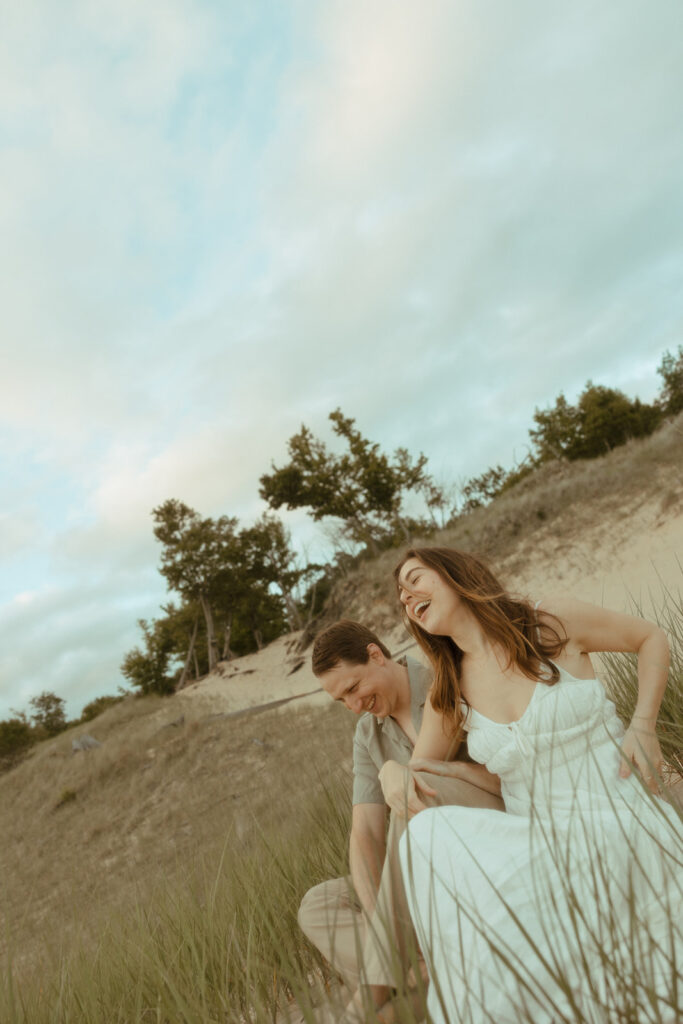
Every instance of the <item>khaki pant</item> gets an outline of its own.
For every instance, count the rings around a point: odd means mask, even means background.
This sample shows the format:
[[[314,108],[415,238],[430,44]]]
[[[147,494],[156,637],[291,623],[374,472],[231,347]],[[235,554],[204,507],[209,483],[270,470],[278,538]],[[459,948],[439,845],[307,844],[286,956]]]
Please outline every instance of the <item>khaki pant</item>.
[[[387,840],[386,855],[373,916],[367,923],[349,878],[339,878],[324,882],[312,888],[305,894],[299,910],[298,919],[303,932],[337,971],[350,989],[355,990],[359,984],[387,985],[399,989],[418,948],[408,910],[398,857],[398,842],[406,826],[406,819],[392,813]],[[430,787],[437,791],[436,799],[419,794],[423,802],[431,806],[456,805],[505,810],[501,799],[470,783],[426,773],[418,773]]]

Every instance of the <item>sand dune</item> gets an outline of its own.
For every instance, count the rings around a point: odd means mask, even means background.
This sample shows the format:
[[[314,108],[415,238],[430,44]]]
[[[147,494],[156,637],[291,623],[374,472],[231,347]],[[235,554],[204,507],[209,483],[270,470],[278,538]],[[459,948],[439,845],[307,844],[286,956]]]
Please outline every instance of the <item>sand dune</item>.
[[[566,514],[572,521],[572,531],[559,530],[559,523],[540,528],[499,566],[514,589],[536,598],[567,590],[579,598],[628,612],[635,601],[650,615],[661,603],[665,590],[678,594],[683,587],[683,508],[680,504],[663,510],[661,501],[655,497],[649,501],[621,509],[618,516],[595,521],[590,510],[574,506]],[[261,651],[220,665],[218,671],[187,687],[177,698],[194,715],[232,712],[302,695],[307,702],[329,699],[320,692],[310,666],[310,647],[303,656],[296,653],[298,633],[280,638]],[[393,651],[405,649],[412,643],[396,614],[396,626],[382,637]],[[568,531],[574,538],[557,543],[556,534],[566,537]]]

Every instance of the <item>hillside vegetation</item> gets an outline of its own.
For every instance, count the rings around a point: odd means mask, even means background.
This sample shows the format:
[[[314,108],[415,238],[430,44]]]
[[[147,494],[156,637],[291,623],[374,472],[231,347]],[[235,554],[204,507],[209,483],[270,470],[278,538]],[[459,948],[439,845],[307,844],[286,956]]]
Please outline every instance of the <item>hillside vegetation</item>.
[[[298,703],[236,716],[212,713],[188,695],[125,698],[87,724],[102,747],[73,755],[70,740],[84,730],[72,728],[35,746],[24,761],[0,777],[0,808],[4,983],[0,996],[0,1021],[27,1024],[67,1024],[239,1021],[249,1009],[256,1020],[270,1020],[294,990],[304,1001],[309,982],[325,973],[296,928],[295,910],[306,887],[345,870],[352,715],[331,702],[316,707]],[[683,420],[679,416],[651,435],[589,462],[549,462],[428,541],[472,549],[501,567],[510,585],[516,587],[538,555],[558,561],[588,537],[604,537],[604,549],[593,552],[599,566],[618,548],[625,524],[637,527],[639,513],[647,506],[649,523],[677,521],[683,516]],[[403,641],[390,574],[400,552],[396,548],[350,567],[334,586],[317,626],[343,615],[363,619],[398,645]],[[683,669],[680,645],[681,606],[674,592],[667,599],[669,631],[678,639],[667,701],[662,713],[663,741],[672,760],[683,745]],[[624,715],[634,694],[634,672],[627,658],[608,662],[606,673]]]

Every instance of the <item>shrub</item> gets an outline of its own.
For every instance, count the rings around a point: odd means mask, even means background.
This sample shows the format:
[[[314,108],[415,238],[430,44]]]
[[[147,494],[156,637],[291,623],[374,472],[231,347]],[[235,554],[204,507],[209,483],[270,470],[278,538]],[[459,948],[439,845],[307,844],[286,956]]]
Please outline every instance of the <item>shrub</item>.
[[[37,741],[37,736],[25,717],[22,716],[0,721],[0,767],[5,768],[10,767],[19,760],[24,753]]]
[[[80,720],[82,722],[87,722],[92,720],[102,713],[108,708],[121,701],[123,696],[104,695],[96,698],[84,706]]]
[[[669,351],[665,352],[660,365],[657,370],[663,381],[662,389],[659,398],[659,403],[666,415],[675,415],[683,410],[683,346],[679,345],[676,358]]]
[[[45,691],[38,696],[31,699],[29,703],[33,710],[31,718],[35,726],[49,737],[56,735],[67,727],[67,723],[64,709],[65,703],[64,699],[49,691]]]

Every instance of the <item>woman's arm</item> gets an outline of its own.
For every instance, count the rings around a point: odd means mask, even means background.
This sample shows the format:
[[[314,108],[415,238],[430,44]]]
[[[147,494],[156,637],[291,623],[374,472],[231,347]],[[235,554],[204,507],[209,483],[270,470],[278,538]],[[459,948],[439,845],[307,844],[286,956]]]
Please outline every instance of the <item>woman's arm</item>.
[[[442,762],[452,756],[454,744],[450,731],[442,715],[434,709],[428,694],[425,704],[421,726],[411,760],[410,766],[404,766],[392,761],[386,762],[379,774],[379,778],[387,804],[396,814],[411,816],[428,806],[419,798],[421,794],[436,796],[436,792],[415,776],[412,763],[416,758]]]
[[[560,619],[569,639],[569,646],[582,653],[603,652],[629,652],[638,654],[638,694],[636,706],[622,745],[623,757],[619,775],[626,777],[631,773],[631,763],[636,765],[652,789],[657,789],[655,776],[660,772],[663,758],[655,730],[657,718],[667,682],[670,659],[668,639],[664,631],[654,623],[644,619],[619,613],[567,597],[543,600],[539,610],[552,613]]]
[[[425,705],[421,727],[409,766],[403,766],[391,761],[385,764],[379,774],[386,802],[398,815],[410,817],[426,807],[419,795],[436,796],[436,792],[413,774],[418,771],[462,779],[498,796],[500,795],[500,778],[490,773],[483,765],[449,760],[453,756],[454,748],[453,738],[447,722],[441,714],[434,709],[428,696]]]
[[[461,779],[497,796],[501,796],[501,784],[499,776],[488,771],[484,765],[475,762],[453,761],[441,761],[422,758],[417,760],[413,757],[408,765],[413,772],[425,772],[445,777]]]
[[[424,758],[442,761],[446,761],[452,756],[454,747],[453,737],[447,721],[442,714],[434,709],[429,694],[425,703],[422,722],[411,760]]]

